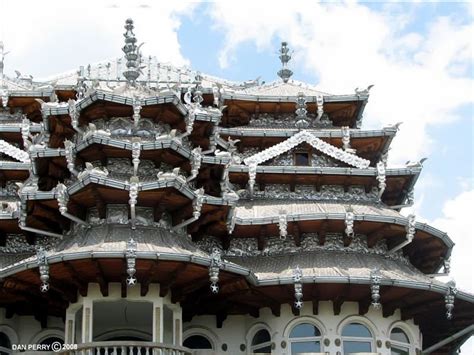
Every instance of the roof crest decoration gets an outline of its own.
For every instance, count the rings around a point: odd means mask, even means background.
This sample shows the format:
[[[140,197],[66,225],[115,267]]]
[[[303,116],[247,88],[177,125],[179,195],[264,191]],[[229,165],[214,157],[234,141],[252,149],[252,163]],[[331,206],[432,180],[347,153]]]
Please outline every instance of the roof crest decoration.
[[[307,131],[300,131],[288,139],[256,154],[245,159],[244,162],[247,165],[256,165],[260,164],[286,152],[302,143],[306,142],[319,151],[331,157],[360,169],[369,167],[370,161],[359,157],[354,154],[347,152],[328,143],[320,139],[313,134]]]
[[[279,51],[279,57],[282,64],[282,69],[277,72],[278,76],[282,79],[284,83],[287,83],[289,79],[293,74],[293,72],[287,67],[288,63],[291,59],[291,54],[289,54],[288,42],[281,42],[281,47]]]
[[[0,140],[0,152],[24,163],[28,163],[30,162],[30,158],[28,153],[1,139]]]

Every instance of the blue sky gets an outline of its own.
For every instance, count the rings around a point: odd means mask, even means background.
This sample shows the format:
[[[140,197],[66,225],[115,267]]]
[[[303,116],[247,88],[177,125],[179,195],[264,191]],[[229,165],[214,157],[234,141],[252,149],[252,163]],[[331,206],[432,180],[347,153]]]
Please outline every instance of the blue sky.
[[[352,93],[354,88],[375,84],[364,117],[363,128],[377,128],[403,121],[390,153],[390,166],[403,165],[405,161],[428,157],[416,190],[416,204],[412,210],[419,220],[424,220],[447,232],[457,245],[453,254],[452,273],[460,287],[473,291],[472,262],[474,230],[470,222],[474,197],[473,174],[473,36],[473,5],[469,2],[353,2],[322,3],[296,0],[287,2],[226,1],[205,3],[108,0],[100,3],[90,0],[68,4],[56,0],[45,6],[32,1],[29,12],[24,12],[16,0],[0,0],[0,13],[22,13],[23,18],[20,24],[15,16],[0,17],[0,37],[11,52],[7,57],[6,72],[13,73],[14,68],[41,78],[121,55],[123,24],[126,17],[134,17],[138,39],[145,42],[144,55],[156,55],[160,60],[190,66],[203,72],[236,81],[250,80],[260,76],[267,82],[275,81],[279,63],[276,52],[282,40],[287,40],[295,52],[290,66],[294,73],[294,79],[318,85],[321,90],[337,94]]]

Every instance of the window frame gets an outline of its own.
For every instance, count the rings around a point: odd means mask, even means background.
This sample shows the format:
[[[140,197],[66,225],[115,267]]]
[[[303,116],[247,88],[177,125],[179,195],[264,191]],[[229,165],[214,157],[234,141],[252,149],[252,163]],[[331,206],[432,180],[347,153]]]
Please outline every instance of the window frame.
[[[250,347],[251,354],[259,354],[254,352],[256,351],[254,350],[264,347],[270,346],[271,349],[272,341],[272,336],[269,330],[265,327],[259,327],[252,332],[252,335],[250,341]],[[262,330],[266,331],[269,335],[270,336],[270,340],[259,344],[252,345],[254,337],[256,336],[258,332],[262,331]]]
[[[413,354],[414,344],[414,343],[409,331],[408,331],[403,327],[398,324],[394,324],[391,328],[389,332],[389,338],[391,346],[390,353],[394,347],[396,349],[403,350],[408,349],[408,354]],[[401,330],[405,335],[408,339],[408,343],[403,343],[399,341],[393,340],[392,341],[391,335],[392,337],[392,332],[397,328]]]
[[[293,152],[293,162],[295,166],[312,166],[312,150],[308,148],[308,149],[301,148],[299,149],[295,149]],[[304,165],[297,164],[297,154],[307,154],[308,160],[308,164]]]
[[[317,342],[315,341],[319,342],[320,349],[319,352],[324,352],[323,336],[323,332],[319,326],[308,320],[302,320],[292,325],[288,332],[287,338],[288,338],[289,349],[289,353],[292,354],[292,344],[294,344],[312,341]],[[308,324],[314,327],[319,331],[320,335],[318,336],[302,337],[298,337],[292,338],[291,335],[292,332],[298,325]]]
[[[345,352],[344,343],[346,342],[369,343],[370,345],[370,349],[369,353],[373,353],[375,348],[375,337],[374,333],[370,327],[366,324],[365,323],[358,320],[350,320],[350,321],[344,324],[341,328],[341,332],[342,354],[344,355],[347,353]],[[366,328],[371,336],[370,338],[364,337],[348,336],[344,336],[343,333],[345,328],[352,324],[357,324],[362,326]],[[352,353],[348,353],[346,354],[351,354]]]

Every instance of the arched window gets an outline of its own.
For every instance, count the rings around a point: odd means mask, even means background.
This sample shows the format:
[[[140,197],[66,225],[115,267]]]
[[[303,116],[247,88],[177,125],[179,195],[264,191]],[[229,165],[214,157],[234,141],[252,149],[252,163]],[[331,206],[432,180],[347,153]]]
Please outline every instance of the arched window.
[[[359,323],[349,323],[343,328],[342,333],[344,355],[348,354],[364,352],[372,352],[373,343],[372,334],[366,326]]]
[[[400,328],[397,327],[392,330],[390,334],[391,344],[391,355],[409,355],[410,353],[410,341],[406,333]]]
[[[9,338],[5,333],[1,332],[0,333],[0,355],[4,355],[12,353],[11,352],[11,342]]]
[[[321,332],[317,327],[312,324],[308,323],[302,323],[295,326],[291,331],[289,337],[290,342],[291,346],[291,354],[309,353],[316,352],[321,352]]]
[[[201,335],[191,335],[184,340],[183,345],[184,346],[190,349],[198,350],[207,349],[213,349],[213,347],[210,341],[205,337]]]
[[[270,354],[271,352],[271,337],[269,333],[266,329],[259,329],[255,334],[252,339],[251,345],[251,349],[252,353],[257,354],[266,353]]]

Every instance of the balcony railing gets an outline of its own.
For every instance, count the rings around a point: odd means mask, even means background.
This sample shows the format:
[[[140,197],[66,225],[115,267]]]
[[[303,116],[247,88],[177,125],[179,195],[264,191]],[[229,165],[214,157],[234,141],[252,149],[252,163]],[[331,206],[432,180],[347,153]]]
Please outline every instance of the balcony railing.
[[[189,349],[184,347],[161,343],[151,342],[129,341],[107,341],[103,342],[94,342],[77,345],[77,349],[73,350],[68,350],[60,352],[60,354],[67,355],[191,355],[192,351]]]

